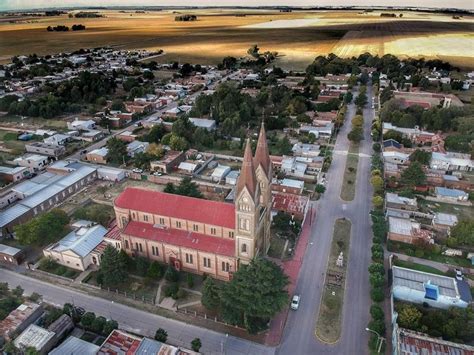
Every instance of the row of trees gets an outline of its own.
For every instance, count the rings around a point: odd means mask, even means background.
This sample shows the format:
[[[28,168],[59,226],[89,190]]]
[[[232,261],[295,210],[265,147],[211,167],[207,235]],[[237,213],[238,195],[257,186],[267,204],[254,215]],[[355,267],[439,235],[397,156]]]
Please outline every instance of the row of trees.
[[[69,27],[64,25],[59,25],[52,27],[53,26],[48,26],[47,29],[48,32],[54,32],[52,31],[61,32],[65,32],[69,31]],[[71,26],[72,31],[76,31],[85,30],[86,28],[87,27],[81,24],[75,24]]]

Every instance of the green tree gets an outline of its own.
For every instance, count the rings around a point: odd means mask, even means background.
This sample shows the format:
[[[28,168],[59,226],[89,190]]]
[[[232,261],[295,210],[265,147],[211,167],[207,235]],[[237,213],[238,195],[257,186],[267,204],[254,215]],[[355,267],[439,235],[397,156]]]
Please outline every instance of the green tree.
[[[418,162],[423,165],[429,165],[431,160],[431,152],[426,151],[418,149],[416,149],[410,156],[410,161],[414,161]]]
[[[31,245],[42,246],[57,240],[65,234],[68,230],[66,226],[69,222],[69,216],[63,211],[59,209],[53,209],[34,218],[28,222],[14,227],[17,237],[21,244],[26,245]]]
[[[384,300],[384,293],[382,288],[380,287],[376,287],[372,289],[370,293],[372,301],[376,302],[380,302]]]
[[[198,352],[202,346],[201,340],[198,338],[196,338],[191,341],[191,347],[193,351]]]
[[[171,282],[175,282],[179,281],[179,274],[177,270],[173,267],[170,265],[169,265],[166,271],[164,276],[167,281]]]
[[[103,284],[106,286],[110,286],[127,281],[128,275],[126,271],[127,267],[124,261],[120,256],[119,252],[112,245],[107,245],[103,253],[101,260],[100,269],[99,271],[102,278]]]
[[[184,177],[178,186],[173,185],[172,183],[168,183],[165,187],[164,192],[176,194],[186,196],[198,198],[202,198],[203,197],[196,183],[194,183],[190,177]]]
[[[375,208],[380,209],[383,207],[384,201],[383,197],[376,195],[372,197],[372,204],[373,204]]]
[[[102,334],[107,337],[113,330],[118,329],[118,325],[117,321],[113,320],[108,320],[105,324],[102,331]]]
[[[401,327],[411,329],[415,329],[415,330],[419,329],[421,320],[423,315],[415,306],[408,304],[404,304],[402,308],[398,312],[398,322]]]
[[[351,142],[358,143],[363,139],[363,132],[361,128],[359,127],[355,127],[348,133],[347,137]]]
[[[253,333],[265,326],[269,319],[284,308],[288,301],[288,294],[286,290],[288,279],[279,266],[269,260],[260,258],[256,258],[247,265],[242,265],[237,272],[234,273],[231,281],[222,287],[221,297],[223,316],[226,321],[232,324],[237,324],[244,325],[249,332]]]
[[[107,322],[107,321],[104,317],[100,316],[94,319],[91,325],[91,330],[95,333],[99,334],[103,333],[104,328]]]
[[[247,51],[247,53],[254,58],[258,59],[260,56],[259,51],[260,49],[257,44],[253,44]]]
[[[451,230],[451,236],[456,239],[457,243],[464,246],[470,247],[474,247],[474,220],[462,220],[455,226]]]
[[[362,108],[367,104],[368,100],[367,96],[366,94],[361,92],[355,99],[354,102],[359,108]]]
[[[179,151],[183,151],[187,149],[188,147],[188,143],[184,137],[182,137],[178,136],[173,133],[172,133],[169,139],[169,145],[171,149]]]
[[[384,312],[382,308],[378,305],[375,304],[371,305],[370,310],[371,317],[375,320],[383,320],[384,318]]]
[[[147,277],[154,280],[159,280],[163,275],[163,268],[160,263],[156,262],[158,261],[154,261],[152,262],[151,262],[147,272]]]
[[[315,188],[315,191],[318,193],[324,193],[326,189],[324,185],[318,184],[317,184]]]
[[[402,184],[411,187],[422,185],[426,182],[426,176],[424,172],[420,163],[416,161],[410,163],[409,167],[402,172],[401,176],[401,180]]]
[[[279,140],[277,144],[277,148],[279,152],[280,155],[286,155],[290,154],[292,150],[292,146],[289,140],[285,135],[283,138]]]
[[[211,277],[207,277],[203,283],[202,290],[202,295],[201,302],[203,306],[210,310],[216,310],[220,305],[220,288],[216,281]]]
[[[164,343],[166,343],[168,335],[167,331],[162,328],[158,328],[156,332],[155,333],[154,339],[157,341]]]
[[[375,175],[371,177],[370,181],[376,193],[379,193],[383,191],[384,185],[384,181],[382,177],[378,175]]]
[[[108,150],[106,157],[107,161],[114,164],[121,164],[128,159],[128,155],[126,145],[126,143],[116,137],[113,137],[108,140],[106,145]]]
[[[91,330],[93,324],[96,318],[95,313],[91,312],[87,312],[82,316],[81,321],[81,325],[87,330]]]

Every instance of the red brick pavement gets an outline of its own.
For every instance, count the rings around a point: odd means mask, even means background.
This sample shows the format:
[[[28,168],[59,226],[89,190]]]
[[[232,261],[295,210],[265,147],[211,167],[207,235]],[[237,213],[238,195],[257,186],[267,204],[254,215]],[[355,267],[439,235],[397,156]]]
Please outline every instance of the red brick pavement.
[[[309,210],[299,238],[297,244],[295,251],[291,260],[285,261],[282,264],[285,274],[289,277],[288,294],[292,296],[296,287],[299,273],[308,243],[311,230],[311,223],[315,220],[316,209],[312,206]],[[267,334],[265,340],[266,345],[272,346],[276,346],[280,343],[286,321],[288,314],[289,308],[287,307],[271,320],[269,332]]]

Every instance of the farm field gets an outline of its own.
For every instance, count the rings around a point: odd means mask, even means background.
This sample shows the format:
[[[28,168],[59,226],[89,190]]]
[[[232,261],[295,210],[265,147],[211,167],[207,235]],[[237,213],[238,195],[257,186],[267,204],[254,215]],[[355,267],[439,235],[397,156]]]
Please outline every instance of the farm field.
[[[404,16],[392,18],[381,17],[379,12],[361,13],[354,11],[296,11],[287,13],[265,10],[238,10],[199,9],[178,12],[196,14],[199,20],[191,22],[178,22],[173,19],[178,13],[171,11],[150,11],[143,13],[111,11],[103,11],[104,18],[69,18],[65,16],[16,19],[12,22],[0,17],[0,62],[8,62],[13,55],[36,53],[44,55],[83,48],[109,45],[121,49],[164,49],[165,55],[153,59],[162,62],[175,61],[208,64],[215,64],[227,55],[243,57],[251,44],[258,44],[262,51],[277,51],[280,55],[277,64],[287,69],[303,69],[317,56],[333,52],[341,56],[353,56],[367,51],[381,55],[389,53],[402,56],[415,56],[434,57],[452,61],[455,65],[474,66],[471,62],[474,55],[474,17],[466,16],[456,20],[449,15],[414,12],[396,12]],[[68,32],[46,32],[46,26],[70,25],[79,23],[86,26],[86,31]]]

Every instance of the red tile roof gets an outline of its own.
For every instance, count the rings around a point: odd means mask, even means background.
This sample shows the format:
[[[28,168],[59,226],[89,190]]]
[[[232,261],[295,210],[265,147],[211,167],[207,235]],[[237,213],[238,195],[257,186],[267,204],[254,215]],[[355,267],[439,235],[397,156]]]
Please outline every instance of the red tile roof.
[[[278,192],[274,192],[272,196],[272,206],[274,210],[287,212],[301,218],[304,217],[304,213],[309,200],[308,197],[289,193]]]
[[[120,233],[120,229],[118,228],[116,219],[114,219],[109,225],[108,230],[104,237],[104,239],[121,240]]]
[[[166,216],[223,227],[231,229],[235,229],[235,208],[233,204],[202,199],[137,188],[129,187],[115,199],[114,203],[116,207],[159,215]]]
[[[165,228],[161,227],[156,227],[151,224],[140,222],[132,221],[127,224],[123,234],[134,237],[161,242],[168,244],[211,253],[226,256],[235,256],[235,244],[233,240],[209,236],[202,234],[182,230]]]
[[[141,342],[141,338],[135,336],[118,330],[114,330],[102,345],[98,352],[98,355],[131,355],[135,353]]]

